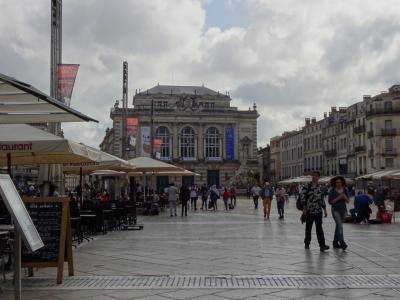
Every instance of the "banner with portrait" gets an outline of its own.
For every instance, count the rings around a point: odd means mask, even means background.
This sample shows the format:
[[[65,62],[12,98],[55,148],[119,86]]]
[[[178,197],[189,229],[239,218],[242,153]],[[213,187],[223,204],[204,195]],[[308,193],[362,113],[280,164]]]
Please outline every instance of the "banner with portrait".
[[[151,157],[151,140],[150,127],[146,126],[142,126],[144,127],[141,127],[141,156],[146,157]]]

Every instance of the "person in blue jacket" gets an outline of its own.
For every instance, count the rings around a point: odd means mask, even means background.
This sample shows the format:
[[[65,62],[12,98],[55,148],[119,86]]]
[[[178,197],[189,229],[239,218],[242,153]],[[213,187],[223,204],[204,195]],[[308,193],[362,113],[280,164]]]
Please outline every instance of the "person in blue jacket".
[[[369,205],[373,203],[374,195],[374,191],[371,187],[366,194],[361,194],[356,196],[354,202],[354,208],[350,210],[351,215],[354,222],[359,223],[363,222],[365,223],[369,223],[370,216],[372,212],[372,211]]]

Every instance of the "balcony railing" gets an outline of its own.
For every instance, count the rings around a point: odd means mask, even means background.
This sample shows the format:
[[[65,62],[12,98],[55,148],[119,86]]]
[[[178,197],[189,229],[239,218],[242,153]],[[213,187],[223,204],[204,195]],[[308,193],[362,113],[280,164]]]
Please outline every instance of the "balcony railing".
[[[366,128],[365,125],[359,125],[361,126],[354,127],[354,134],[359,134],[365,132]]]
[[[333,150],[329,150],[325,151],[325,156],[328,157],[333,157],[337,155],[337,150],[335,149],[331,149]]]
[[[363,146],[356,146],[355,149],[356,154],[358,152],[362,152],[366,150],[366,146],[365,145]]]
[[[381,135],[384,136],[394,136],[398,133],[397,132],[395,128],[386,128],[381,130]]]
[[[398,107],[394,108],[374,108],[366,111],[366,115],[367,117],[379,114],[389,114],[400,113],[400,108],[396,108]]]
[[[383,156],[396,156],[397,154],[397,150],[393,148],[394,149],[384,149],[382,153]]]
[[[368,138],[372,138],[374,136],[374,132],[371,130],[367,132]]]

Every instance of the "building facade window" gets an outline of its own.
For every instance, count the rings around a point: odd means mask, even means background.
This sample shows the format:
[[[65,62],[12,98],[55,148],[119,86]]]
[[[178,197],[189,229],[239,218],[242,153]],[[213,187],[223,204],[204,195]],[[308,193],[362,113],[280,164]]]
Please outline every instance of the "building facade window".
[[[393,168],[394,166],[394,159],[392,158],[386,158],[385,161],[385,167],[388,168]]]
[[[163,159],[170,159],[170,136],[168,128],[164,126],[161,126],[157,128],[156,133],[156,137],[157,139],[161,139],[160,158]]]
[[[181,130],[180,141],[180,155],[182,159],[195,159],[195,134],[193,128],[189,127],[185,127]]]
[[[219,159],[221,151],[220,150],[220,140],[219,133],[218,129],[214,127],[211,127],[207,129],[205,136],[205,157],[208,159]]]

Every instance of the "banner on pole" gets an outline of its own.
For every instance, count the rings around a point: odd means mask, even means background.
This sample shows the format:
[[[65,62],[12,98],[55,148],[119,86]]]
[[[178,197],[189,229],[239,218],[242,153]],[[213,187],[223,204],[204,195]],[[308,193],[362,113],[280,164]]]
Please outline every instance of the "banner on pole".
[[[58,97],[62,102],[68,106],[70,106],[71,99],[74,85],[77,74],[79,68],[79,64],[59,64],[57,67],[57,80],[58,78],[57,87],[57,93]]]
[[[226,160],[234,160],[235,150],[235,132],[233,127],[227,127],[225,131],[225,139],[226,145],[225,143],[226,153]]]
[[[161,151],[162,139],[154,139],[153,142],[153,150],[156,158],[159,159],[161,158]]]
[[[136,145],[136,140],[137,132],[139,121],[137,118],[126,118],[126,136],[128,137],[129,145],[135,147]]]
[[[150,157],[151,151],[151,144],[150,127],[146,126],[145,127],[141,127],[141,156],[148,157]]]

